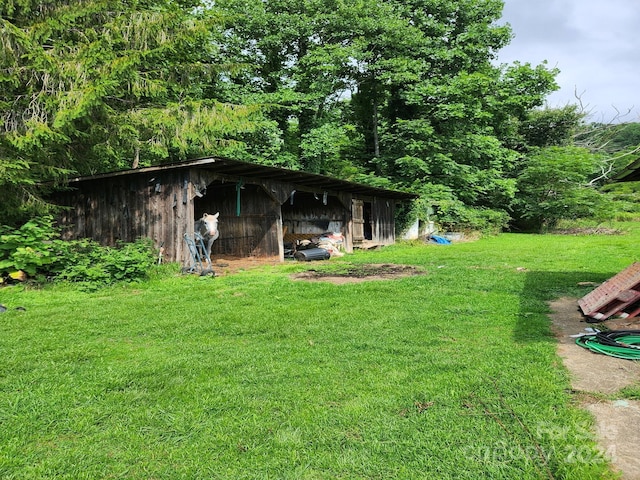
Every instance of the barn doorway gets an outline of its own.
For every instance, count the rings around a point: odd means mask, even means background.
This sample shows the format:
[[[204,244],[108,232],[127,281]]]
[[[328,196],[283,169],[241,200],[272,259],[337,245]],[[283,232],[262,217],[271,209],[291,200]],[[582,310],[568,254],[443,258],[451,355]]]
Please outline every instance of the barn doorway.
[[[364,201],[363,204],[363,228],[364,240],[373,240],[373,228],[372,207],[372,203]]]
[[[239,257],[279,257],[278,227],[280,219],[280,206],[266,192],[262,186],[241,181],[214,181],[194,198],[194,221],[201,217],[205,213],[214,214],[219,212],[219,227],[220,235],[213,245],[212,250],[212,256]]]
[[[281,207],[283,223],[283,228],[287,234],[304,235],[317,235],[329,232],[344,233],[345,213],[343,205],[336,196],[299,191],[293,193]]]
[[[194,223],[206,213],[211,214],[219,213],[219,226],[220,236],[214,243],[212,249],[212,256],[216,257],[222,255],[243,257],[250,256],[255,247],[256,239],[244,233],[241,228],[237,214],[238,207],[237,202],[238,196],[235,182],[221,182],[217,181],[210,184],[196,193],[194,200]]]

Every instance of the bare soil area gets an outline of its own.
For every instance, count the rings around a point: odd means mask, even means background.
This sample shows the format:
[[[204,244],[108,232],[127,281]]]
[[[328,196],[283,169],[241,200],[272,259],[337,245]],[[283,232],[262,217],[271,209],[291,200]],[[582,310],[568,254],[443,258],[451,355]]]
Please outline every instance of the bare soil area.
[[[212,268],[216,276],[223,276],[258,267],[268,265],[279,265],[282,263],[278,257],[269,258],[257,257],[239,257],[222,256],[212,258]]]
[[[621,389],[640,381],[640,362],[620,359],[592,352],[577,345],[571,336],[584,332],[587,327],[598,327],[585,321],[574,298],[562,298],[550,304],[552,311],[550,315],[555,335],[558,339],[558,352],[571,376],[572,387],[580,399],[582,404],[595,418],[596,432],[601,447],[623,479],[635,480],[640,479],[640,457],[636,451],[640,443],[640,401],[626,400],[606,400],[605,397],[613,395]],[[606,327],[613,330],[623,330],[640,329],[640,319],[618,319],[605,321]]]
[[[417,266],[393,264],[374,264],[330,263],[326,261],[300,262],[292,260],[292,262],[309,265],[309,270],[291,275],[293,280],[316,281],[327,281],[335,284],[354,283],[379,280],[386,280],[416,275],[427,274],[425,270]],[[282,265],[278,257],[269,258],[247,257],[221,257],[212,258],[212,268],[216,276],[223,276],[266,265]]]
[[[292,275],[292,278],[296,280],[317,281],[327,281],[335,284],[356,283],[367,281],[382,280],[386,280],[416,275],[421,275],[427,273],[419,267],[409,265],[387,264],[345,264],[340,270],[328,269],[312,269]]]

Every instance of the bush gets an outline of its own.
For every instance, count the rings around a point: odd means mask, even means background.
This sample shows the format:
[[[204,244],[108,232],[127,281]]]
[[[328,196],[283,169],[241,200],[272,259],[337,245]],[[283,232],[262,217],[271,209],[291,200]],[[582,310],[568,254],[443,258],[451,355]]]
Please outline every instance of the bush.
[[[470,207],[465,205],[459,201],[456,201],[444,204],[440,204],[437,219],[441,226],[449,231],[476,231],[488,234],[495,234],[500,233],[507,226],[510,219],[509,215],[503,211],[484,208]]]
[[[409,219],[419,218],[424,221],[432,220],[448,231],[474,231],[489,234],[499,233],[508,226],[510,219],[509,214],[503,210],[471,206],[467,205],[457,197],[450,187],[432,184],[423,184],[420,190],[420,198],[414,202],[411,210],[401,212]],[[404,224],[408,224],[406,218]]]
[[[574,147],[551,147],[532,151],[518,175],[518,193],[512,206],[515,220],[514,225],[520,229],[541,232],[554,228],[560,220],[593,217],[603,220],[610,216],[611,207],[608,198],[590,185],[590,180],[598,170],[599,158],[585,149]]]
[[[54,219],[50,216],[43,216],[28,221],[17,230],[4,225],[0,225],[0,277],[4,278],[8,275],[13,275],[17,272],[21,271],[32,277],[45,274],[56,260],[54,252],[52,239],[58,237],[58,233],[52,225]]]
[[[48,278],[73,282],[81,282],[85,288],[94,288],[124,281],[138,281],[146,278],[150,269],[155,263],[156,255],[150,239],[140,239],[132,243],[121,242],[115,247],[106,247],[87,239],[71,241],[60,241],[58,232],[53,226],[53,218],[48,216],[31,220],[17,230],[4,226],[0,226],[0,277],[12,276],[16,271],[22,271],[40,283]]]
[[[146,278],[149,270],[155,262],[155,255],[150,239],[140,239],[132,243],[121,242],[115,247],[105,247],[92,240],[85,239],[71,242],[56,241],[58,262],[56,266],[58,270],[56,278],[72,282],[80,282],[97,287],[123,281],[138,281]]]

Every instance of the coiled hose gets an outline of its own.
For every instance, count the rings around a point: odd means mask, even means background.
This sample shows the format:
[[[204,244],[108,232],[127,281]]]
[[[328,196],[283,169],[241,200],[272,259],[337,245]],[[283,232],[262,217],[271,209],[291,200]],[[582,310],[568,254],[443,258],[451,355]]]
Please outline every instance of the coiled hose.
[[[640,330],[616,330],[618,331],[599,332],[593,335],[586,335],[576,338],[576,344],[597,353],[601,353],[610,356],[623,359],[636,360],[640,360]]]

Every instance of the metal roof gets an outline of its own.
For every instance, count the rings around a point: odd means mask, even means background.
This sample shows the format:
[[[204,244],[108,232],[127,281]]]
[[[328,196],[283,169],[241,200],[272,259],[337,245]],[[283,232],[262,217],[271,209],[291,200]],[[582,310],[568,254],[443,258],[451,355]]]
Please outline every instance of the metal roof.
[[[309,188],[335,192],[342,191],[351,193],[403,200],[416,199],[418,195],[411,193],[380,188],[339,179],[327,176],[282,168],[262,165],[217,157],[206,157],[192,160],[135,169],[124,170],[88,176],[75,177],[68,180],[69,184],[80,182],[112,178],[122,176],[149,173],[188,168],[198,168],[208,170],[220,174],[247,179],[251,178],[258,179],[279,181],[299,185]]]
[[[623,182],[640,181],[640,157],[626,167],[622,172],[614,177],[613,180],[617,182]]]

